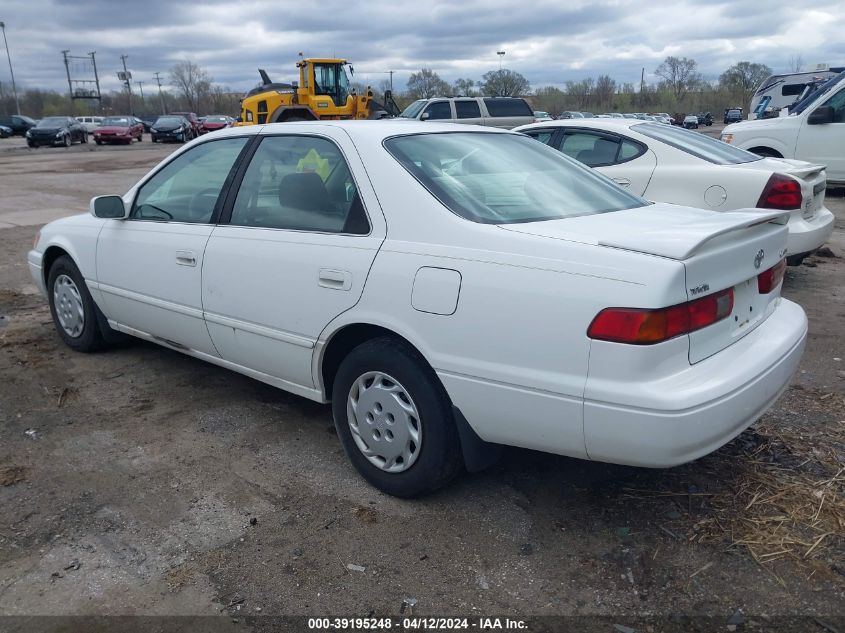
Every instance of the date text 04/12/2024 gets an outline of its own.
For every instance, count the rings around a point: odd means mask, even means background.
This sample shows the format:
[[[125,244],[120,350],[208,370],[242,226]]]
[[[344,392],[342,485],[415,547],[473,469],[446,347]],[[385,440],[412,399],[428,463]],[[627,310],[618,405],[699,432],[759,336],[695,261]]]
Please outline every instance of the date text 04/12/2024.
[[[312,630],[346,630],[350,631],[373,630],[439,630],[527,630],[529,625],[523,620],[510,618],[488,617],[468,618],[414,617],[395,618],[388,617],[384,618],[308,618],[308,628]]]

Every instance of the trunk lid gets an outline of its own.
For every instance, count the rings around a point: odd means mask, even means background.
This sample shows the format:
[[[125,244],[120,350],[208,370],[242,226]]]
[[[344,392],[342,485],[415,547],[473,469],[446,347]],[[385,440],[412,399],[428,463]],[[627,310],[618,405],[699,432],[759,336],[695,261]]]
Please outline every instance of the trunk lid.
[[[695,363],[727,347],[758,327],[775,308],[780,295],[780,285],[765,295],[758,292],[757,276],[775,265],[786,255],[788,211],[771,211],[752,209],[727,212],[716,212],[666,204],[656,204],[635,209],[552,221],[499,226],[508,230],[563,240],[582,242],[678,260],[685,268],[687,299],[693,300],[730,288],[735,292],[732,313],[725,319],[690,334],[689,361]],[[665,306],[626,306],[656,308]]]

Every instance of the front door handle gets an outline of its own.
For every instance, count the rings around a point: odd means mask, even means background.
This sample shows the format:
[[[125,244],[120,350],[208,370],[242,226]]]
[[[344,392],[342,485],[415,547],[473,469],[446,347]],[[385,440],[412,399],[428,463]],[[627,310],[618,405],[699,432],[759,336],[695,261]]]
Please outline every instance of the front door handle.
[[[623,187],[629,187],[631,183],[630,179],[624,178],[612,178],[613,181],[619,185]]]
[[[349,291],[352,285],[352,276],[350,272],[336,269],[320,269],[318,275],[318,285],[325,288]]]
[[[181,250],[176,252],[176,263],[180,265],[194,267],[197,263],[196,255],[193,251],[187,250]]]

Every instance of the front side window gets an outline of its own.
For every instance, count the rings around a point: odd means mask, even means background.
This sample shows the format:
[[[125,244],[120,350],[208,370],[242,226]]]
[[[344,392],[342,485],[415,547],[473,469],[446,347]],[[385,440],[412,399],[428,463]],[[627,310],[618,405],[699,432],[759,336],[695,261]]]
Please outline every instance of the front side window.
[[[439,101],[437,102],[431,103],[425,111],[425,113],[429,115],[428,120],[444,119],[452,119],[450,103],[447,101]]]
[[[824,105],[831,107],[833,110],[833,122],[838,123],[845,123],[845,90],[842,90],[826,101]]]
[[[249,139],[245,136],[203,143],[182,154],[166,165],[140,188],[130,217],[138,220],[167,221],[189,223],[210,223],[219,196],[234,164]]]
[[[369,224],[356,185],[345,159],[337,145],[323,138],[307,136],[278,136],[264,138],[255,153],[245,174],[232,210],[230,224],[251,227],[335,233],[368,234]]]
[[[612,185],[595,172],[563,156],[557,151],[522,135],[475,132],[421,134],[393,137],[384,142],[385,148],[409,173],[449,210],[466,219],[479,223],[504,224],[553,220],[645,206],[647,202]]]
[[[644,135],[665,143],[684,152],[715,164],[720,165],[740,164],[761,160],[760,156],[708,136],[673,126],[649,123],[636,124],[631,129]]]

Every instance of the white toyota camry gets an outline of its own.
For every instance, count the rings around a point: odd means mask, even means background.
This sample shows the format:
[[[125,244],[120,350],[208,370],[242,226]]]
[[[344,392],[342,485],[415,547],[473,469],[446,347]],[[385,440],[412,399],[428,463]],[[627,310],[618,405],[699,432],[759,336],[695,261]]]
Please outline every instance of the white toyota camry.
[[[369,482],[389,494],[412,497],[440,487],[463,469],[483,468],[499,445],[513,445],[581,458],[651,467],[668,467],[713,452],[747,427],[775,401],[799,364],[808,325],[801,307],[780,297],[789,212],[752,210],[727,213],[648,203],[573,160],[521,134],[449,124],[362,121],[277,124],[225,130],[193,141],[163,161],[125,195],[93,198],[89,212],[44,226],[27,258],[32,277],[47,297],[59,336],[73,349],[90,352],[127,333],[211,362],[319,402],[331,401],[337,432],[352,463]]]
[[[824,167],[802,161],[762,157],[705,135],[680,128],[635,120],[589,119],[548,122],[519,127],[514,130],[527,134],[596,169],[630,191],[649,200],[723,211],[754,207],[789,211],[788,263],[797,264],[827,241],[833,231],[834,215],[824,206],[826,176]]]

